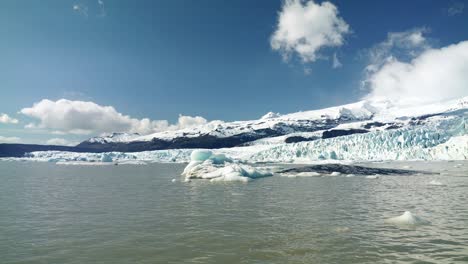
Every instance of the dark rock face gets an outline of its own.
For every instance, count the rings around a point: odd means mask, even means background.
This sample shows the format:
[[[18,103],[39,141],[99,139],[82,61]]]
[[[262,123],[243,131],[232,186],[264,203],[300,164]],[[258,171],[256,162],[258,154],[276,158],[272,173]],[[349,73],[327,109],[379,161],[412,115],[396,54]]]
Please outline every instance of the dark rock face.
[[[373,127],[380,127],[385,125],[385,123],[377,122],[369,122],[371,123],[366,123],[364,126],[364,128],[369,129]]]
[[[115,151],[118,152],[135,152],[157,150],[187,148],[206,148],[211,149],[235,147],[244,145],[249,142],[264,138],[280,136],[296,132],[311,132],[335,128],[338,124],[349,121],[345,119],[298,120],[293,123],[278,122],[270,128],[252,130],[231,136],[221,137],[205,134],[193,136],[186,135],[169,140],[163,140],[155,138],[150,141],[112,142],[95,142],[85,141],[74,147],[21,144],[0,144],[0,157],[22,157],[26,153],[36,151],[47,151],[52,150],[78,152],[90,152],[94,153]],[[356,130],[351,131],[345,130],[333,130],[323,134],[327,137],[332,137],[352,134],[361,132]],[[316,140],[318,138],[291,137],[286,139],[286,143]],[[224,130],[235,129],[237,128],[228,126]],[[111,136],[119,136],[118,133]],[[248,125],[245,129],[249,129]]]
[[[375,168],[359,166],[350,165],[332,164],[324,164],[322,165],[318,165],[308,166],[288,169],[278,172],[281,173],[291,173],[312,172],[316,172],[322,174],[330,174],[333,172],[339,172],[342,174],[367,175],[377,175],[375,174],[384,175],[403,175],[426,174],[434,174],[428,172],[409,170],[394,169],[382,168]]]
[[[397,129],[402,127],[402,125],[400,124],[393,124],[389,126],[385,129],[388,130]]]
[[[362,133],[366,133],[370,132],[368,130],[360,129],[348,129],[344,130],[340,129],[335,129],[333,130],[323,131],[322,138],[324,139],[337,137],[341,136],[345,136],[355,134]]]
[[[138,141],[126,143],[122,142],[106,143],[107,144],[84,142],[80,143],[77,147],[89,149],[93,152],[106,152],[110,151],[129,152],[135,152],[153,150],[189,148],[202,148],[213,149],[238,146],[251,141],[266,137],[271,137],[283,135],[277,131],[270,129],[265,129],[254,133],[246,133],[223,138],[210,135],[202,135],[195,137],[179,137],[169,141],[154,138],[150,141]]]
[[[86,149],[90,152],[107,152],[111,151],[126,152],[134,152],[154,150],[189,148],[201,148],[214,149],[241,146],[249,142],[264,138],[280,136],[295,132],[313,132],[319,130],[330,129],[338,125],[338,120],[325,120],[315,121],[301,120],[293,125],[280,122],[271,128],[260,129],[227,137],[218,137],[205,134],[194,137],[178,137],[168,141],[155,138],[150,141],[120,142],[111,142],[103,144],[98,142],[91,142],[85,141],[76,146],[77,148]]]
[[[313,141],[319,139],[318,137],[308,137],[308,138],[300,136],[292,136],[285,139],[285,143],[293,143],[309,141]]]

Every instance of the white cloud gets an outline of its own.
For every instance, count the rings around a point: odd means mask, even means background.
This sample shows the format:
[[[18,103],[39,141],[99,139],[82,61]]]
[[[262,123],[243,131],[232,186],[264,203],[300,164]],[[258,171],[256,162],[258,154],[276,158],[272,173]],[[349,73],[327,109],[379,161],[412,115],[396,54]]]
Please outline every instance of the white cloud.
[[[86,5],[82,4],[74,4],[72,7],[74,11],[87,18],[88,16],[88,7]]]
[[[44,142],[48,145],[52,145],[67,146],[74,146],[78,144],[77,142],[71,142],[63,138],[52,138]]]
[[[370,63],[366,70],[372,72],[377,70],[385,63],[389,60],[393,59],[396,57],[401,57],[401,59],[408,59],[416,57],[424,51],[430,48],[427,38],[424,36],[429,30],[425,28],[416,28],[407,31],[399,32],[391,32],[387,34],[387,39],[371,48],[368,52]]]
[[[453,2],[446,10],[448,16],[454,16],[462,14],[464,10],[464,3],[460,2]]]
[[[270,44],[272,49],[280,52],[286,61],[295,52],[301,58],[303,62],[314,62],[321,56],[319,53],[324,47],[337,47],[344,44],[344,35],[350,32],[349,26],[339,15],[337,7],[331,3],[327,1],[320,4],[314,2],[313,0],[306,2],[299,0],[285,0],[284,4],[280,13],[276,30],[272,35]]]
[[[93,102],[77,101],[62,99],[55,101],[44,99],[28,108],[24,108],[19,112],[25,115],[39,120],[39,123],[32,123],[27,125],[26,128],[37,128],[50,130],[55,134],[98,134],[116,132],[136,132],[142,134],[147,134],[167,130],[173,130],[206,124],[207,120],[199,116],[193,117],[180,115],[177,123],[172,125],[166,120],[150,120],[149,118],[137,119],[117,112],[113,106],[102,106]]]
[[[369,99],[389,99],[404,104],[413,104],[426,103],[451,99],[468,95],[468,41],[464,41],[459,43],[438,49],[434,48],[428,48],[409,62],[405,62],[394,57],[387,58],[381,66],[373,70],[369,75],[366,81],[370,89],[370,93],[365,97]]]
[[[17,124],[18,122],[18,120],[10,117],[6,114],[2,113],[0,115],[0,123],[11,124]]]
[[[175,126],[177,127],[177,129],[187,128],[194,127],[208,123],[206,122],[208,121],[204,118],[199,116],[191,117],[193,116],[187,116],[179,115],[178,122]]]
[[[105,17],[107,13],[106,14],[105,4],[103,0],[97,0],[98,5],[100,9],[100,14],[97,16],[104,17]]]
[[[332,67],[336,69],[337,68],[338,68],[342,67],[342,63],[339,60],[336,54],[337,53],[334,53],[332,59]]]
[[[20,143],[21,141],[21,139],[17,137],[8,137],[0,136],[0,143]]]

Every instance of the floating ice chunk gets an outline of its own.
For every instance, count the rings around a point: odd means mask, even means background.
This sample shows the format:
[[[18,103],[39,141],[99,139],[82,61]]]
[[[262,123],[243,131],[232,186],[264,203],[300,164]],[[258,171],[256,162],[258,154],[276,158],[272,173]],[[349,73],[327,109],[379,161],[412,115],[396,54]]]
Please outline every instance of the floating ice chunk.
[[[280,176],[284,177],[293,178],[297,178],[297,174],[289,174],[285,173],[287,174],[280,174]]]
[[[429,221],[423,219],[419,217],[414,215],[409,211],[405,211],[402,215],[385,220],[386,223],[398,225],[416,225],[429,224]]]
[[[444,186],[446,185],[440,182],[435,180],[431,180],[433,181],[429,182],[429,185],[440,186]]]
[[[222,154],[214,154],[209,157],[209,160],[210,158],[213,162],[213,163],[217,164],[221,164],[225,162],[226,161],[231,161],[231,159],[227,158],[226,155]]]
[[[369,175],[364,178],[368,179],[377,179],[380,177],[377,175]]]
[[[182,174],[188,179],[198,178],[199,179],[208,179],[214,182],[219,181],[236,181],[247,182],[251,179],[273,175],[270,172],[257,169],[245,164],[239,164],[222,154],[214,154],[210,151],[197,151],[192,152],[191,157],[192,161],[187,165]]]
[[[313,172],[313,171],[311,172],[307,172],[289,173],[280,173],[280,176],[292,178],[301,177],[319,177],[323,175],[317,172]]]
[[[302,173],[298,173],[297,176],[302,177],[312,177],[321,176],[321,174],[317,172],[300,172]]]
[[[346,177],[355,177],[355,175],[353,174],[350,174],[346,175]]]
[[[338,176],[342,174],[339,172],[333,172],[329,175],[332,176]]]
[[[346,233],[351,231],[352,230],[348,227],[336,227],[334,230],[335,232],[340,233]]]
[[[211,151],[207,150],[195,150],[190,154],[191,161],[204,161],[210,158],[213,154]]]
[[[171,182],[174,183],[178,180],[175,179],[172,179]]]
[[[234,163],[229,163],[220,165],[208,162],[204,162],[194,169],[186,174],[186,177],[194,178],[209,179],[214,182],[219,181],[236,181],[247,182],[252,179],[257,178],[268,176],[271,176],[271,173],[259,171],[252,167],[247,165],[242,165]]]

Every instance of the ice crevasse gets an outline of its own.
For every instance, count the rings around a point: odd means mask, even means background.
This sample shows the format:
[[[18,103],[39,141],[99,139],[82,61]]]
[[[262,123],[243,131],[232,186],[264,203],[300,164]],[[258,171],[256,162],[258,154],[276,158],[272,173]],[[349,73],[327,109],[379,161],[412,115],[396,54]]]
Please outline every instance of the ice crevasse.
[[[270,161],[275,162],[303,162],[319,160],[365,160],[369,161],[386,160],[425,160],[468,159],[468,123],[465,116],[448,118],[417,127],[410,127],[392,130],[380,131],[376,131],[364,134],[357,134],[346,136],[327,139],[321,139],[314,141],[280,145],[254,154],[251,158],[252,160],[266,162]]]

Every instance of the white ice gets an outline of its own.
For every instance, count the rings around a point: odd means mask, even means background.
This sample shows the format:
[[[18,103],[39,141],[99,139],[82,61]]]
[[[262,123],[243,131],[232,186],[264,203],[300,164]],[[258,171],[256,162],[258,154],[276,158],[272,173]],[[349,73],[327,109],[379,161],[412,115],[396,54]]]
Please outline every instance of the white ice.
[[[182,174],[187,179],[208,179],[213,182],[224,181],[234,181],[247,182],[253,179],[272,175],[270,172],[261,170],[248,165],[235,162],[223,154],[214,154],[210,151],[204,150],[194,150],[191,154],[191,160],[184,170]]]
[[[402,215],[385,220],[386,223],[398,225],[417,225],[428,224],[429,222],[415,215],[414,215],[409,211],[405,211]]]
[[[438,186],[445,186],[445,184],[443,184],[443,183],[436,180],[433,180],[429,182],[429,185]]]

